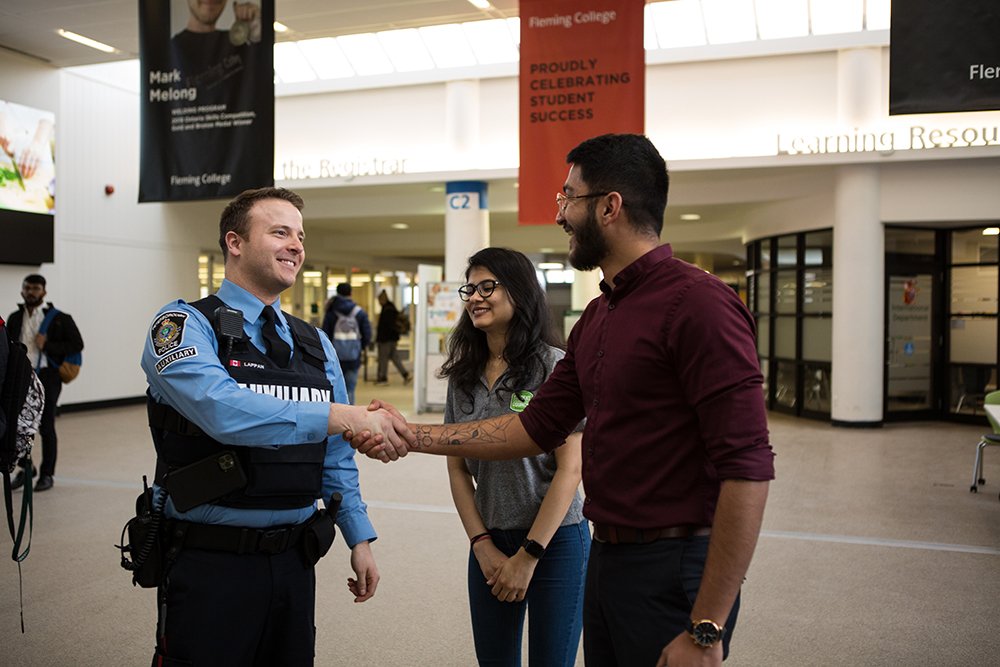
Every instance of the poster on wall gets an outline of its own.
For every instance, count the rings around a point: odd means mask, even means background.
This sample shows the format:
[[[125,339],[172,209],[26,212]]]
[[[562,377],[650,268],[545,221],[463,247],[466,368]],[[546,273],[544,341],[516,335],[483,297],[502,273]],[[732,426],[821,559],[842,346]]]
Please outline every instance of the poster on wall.
[[[519,225],[552,224],[555,216],[555,194],[560,191],[567,171],[566,154],[584,139],[606,133],[644,133],[645,57],[643,42],[644,0],[595,0],[586,4],[575,0],[520,0],[521,31],[519,93],[520,168],[519,173]]]
[[[433,282],[429,280],[421,282],[421,297],[418,309],[418,356],[425,365],[418,376],[421,400],[415,406],[418,412],[435,409],[440,410],[445,407],[447,392],[447,380],[438,376],[441,367],[447,358],[447,344],[449,335],[461,317],[464,307],[457,290],[462,284],[458,282],[441,282],[439,278]],[[438,267],[437,276],[441,273]]]
[[[141,150],[139,202],[195,200],[230,197],[246,189],[273,185],[274,161],[274,90],[273,86],[274,0],[195,2],[187,0],[140,0]]]
[[[893,0],[890,33],[890,74],[889,97],[890,115],[967,111],[1000,110],[1000,4],[995,0],[963,0],[959,7],[939,0]]]
[[[34,265],[53,261],[53,221],[55,209],[55,113],[0,99],[0,240],[0,263]]]

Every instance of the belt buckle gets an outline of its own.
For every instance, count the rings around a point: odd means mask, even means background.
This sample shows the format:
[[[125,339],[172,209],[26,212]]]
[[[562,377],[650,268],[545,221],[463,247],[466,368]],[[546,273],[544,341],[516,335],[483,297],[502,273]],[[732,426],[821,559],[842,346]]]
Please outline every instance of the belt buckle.
[[[290,531],[287,529],[273,529],[260,532],[257,548],[259,552],[270,554],[272,555],[281,553],[286,550]]]

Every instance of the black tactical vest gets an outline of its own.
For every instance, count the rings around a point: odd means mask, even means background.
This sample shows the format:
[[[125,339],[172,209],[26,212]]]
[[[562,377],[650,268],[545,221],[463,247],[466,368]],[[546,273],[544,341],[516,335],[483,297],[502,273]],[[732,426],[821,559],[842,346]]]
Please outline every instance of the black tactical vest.
[[[162,484],[172,471],[226,450],[236,452],[248,480],[247,487],[211,501],[215,504],[237,508],[264,509],[291,509],[311,506],[321,495],[323,466],[326,450],[326,438],[316,443],[279,446],[233,446],[216,441],[170,406],[155,401],[147,394],[150,427],[157,454],[157,482]],[[242,387],[286,400],[331,403],[332,388],[325,371],[326,356],[315,328],[285,313],[293,335],[294,349],[288,368],[280,368],[253,345],[244,332],[241,339],[234,340],[229,354],[224,340],[219,336],[219,358],[225,369]],[[216,308],[226,305],[216,295],[189,303],[212,322]]]

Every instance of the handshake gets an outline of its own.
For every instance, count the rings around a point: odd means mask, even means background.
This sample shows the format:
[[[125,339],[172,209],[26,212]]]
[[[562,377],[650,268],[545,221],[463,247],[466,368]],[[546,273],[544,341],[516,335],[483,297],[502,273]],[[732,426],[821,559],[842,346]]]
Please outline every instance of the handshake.
[[[393,405],[374,399],[368,407],[337,404],[330,404],[328,431],[329,435],[340,434],[359,452],[385,463],[397,460],[417,448],[417,437],[400,412]]]

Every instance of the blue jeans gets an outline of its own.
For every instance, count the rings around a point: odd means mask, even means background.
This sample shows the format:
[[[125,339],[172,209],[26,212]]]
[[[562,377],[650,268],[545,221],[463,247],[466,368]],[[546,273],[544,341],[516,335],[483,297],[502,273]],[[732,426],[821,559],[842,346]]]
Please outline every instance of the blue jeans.
[[[678,635],[686,630],[694,601],[698,593],[708,549],[709,536],[664,539],[644,544],[612,544],[593,541],[587,577],[584,611],[584,653],[586,667],[630,667],[634,665],[655,665],[663,648]],[[727,656],[737,617],[740,601],[738,596],[724,628],[723,653]]]
[[[359,374],[359,368],[348,369],[341,365],[342,371],[350,404],[355,405],[355,391]]]
[[[482,666],[520,667],[521,663],[521,648],[525,613],[529,610],[529,665],[548,667],[571,666],[575,664],[582,627],[582,611],[584,584],[591,538],[588,523],[584,521],[579,524],[564,526],[557,530],[535,570],[524,601],[516,603],[498,601],[492,594],[477,560],[470,550],[468,582],[473,631],[478,662]],[[528,530],[490,530],[493,542],[505,555],[513,556],[527,535]]]

